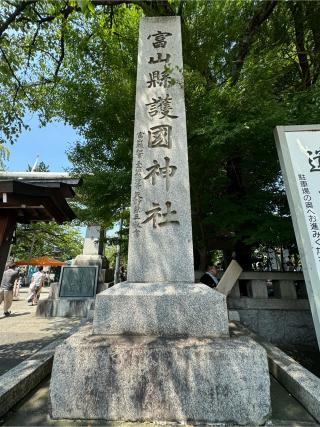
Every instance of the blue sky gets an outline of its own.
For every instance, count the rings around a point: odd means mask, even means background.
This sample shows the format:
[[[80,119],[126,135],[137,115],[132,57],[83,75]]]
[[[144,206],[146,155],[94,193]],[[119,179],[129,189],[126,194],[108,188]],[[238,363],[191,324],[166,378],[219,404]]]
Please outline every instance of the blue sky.
[[[71,166],[66,154],[66,150],[74,144],[76,140],[80,138],[72,127],[65,125],[61,122],[55,121],[42,128],[40,126],[38,118],[35,114],[33,117],[28,118],[27,122],[31,129],[30,131],[23,131],[16,143],[8,146],[11,153],[9,159],[6,163],[6,169],[9,171],[26,171],[28,164],[33,165],[36,159],[39,154],[39,160],[48,165],[51,172],[57,172],[65,170]]]
[[[49,166],[50,172],[57,172],[64,171],[71,166],[66,154],[66,150],[70,148],[75,142],[81,138],[71,126],[65,125],[61,122],[56,121],[41,128],[38,118],[35,115],[26,121],[31,128],[31,131],[23,131],[16,143],[8,146],[11,153],[9,159],[6,163],[6,171],[27,171],[28,164],[32,166],[36,159],[39,154],[39,159]],[[116,225],[107,235],[113,236],[119,225]],[[85,227],[80,227],[81,234],[85,235]]]
[[[66,151],[79,137],[76,132],[72,127],[65,125],[61,122],[56,121],[41,128],[38,118],[35,115],[29,118],[27,122],[32,129],[29,131],[24,130],[17,141],[12,145],[8,145],[10,152],[10,156],[8,161],[6,161],[6,171],[26,171],[29,165],[33,165],[36,159],[39,154],[39,161],[43,161],[47,165],[49,165],[50,172],[57,172],[64,171],[71,166],[67,156]],[[84,236],[86,227],[79,227],[80,233]]]

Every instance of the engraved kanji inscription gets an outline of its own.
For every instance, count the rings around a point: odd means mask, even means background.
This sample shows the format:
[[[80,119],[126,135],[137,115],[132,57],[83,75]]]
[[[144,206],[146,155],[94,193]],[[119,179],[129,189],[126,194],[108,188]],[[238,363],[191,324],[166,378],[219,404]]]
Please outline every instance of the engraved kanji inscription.
[[[158,223],[160,227],[168,224],[169,223],[174,223],[179,224],[179,222],[176,218],[176,216],[177,212],[175,210],[171,210],[171,202],[169,201],[166,202],[167,212],[162,214],[163,219],[164,220]]]
[[[143,224],[148,223],[146,222],[152,221],[153,225],[153,229],[157,227],[157,221],[158,217],[161,217],[161,208],[159,204],[160,203],[154,203],[154,202],[152,203],[153,207],[151,209],[145,212],[147,216],[147,218],[141,223]]]
[[[172,127],[169,125],[159,125],[151,127],[148,131],[148,147],[152,148],[161,147],[169,148],[170,149],[172,145]]]
[[[145,212],[147,216],[147,218],[141,224],[145,224],[152,220],[153,228],[161,227],[166,225],[170,223],[179,224],[180,224],[178,220],[176,219],[177,213],[175,210],[171,210],[171,203],[172,202],[168,201],[165,203],[167,208],[166,212],[162,213],[162,210],[159,203],[155,203],[155,202],[152,203],[153,207],[149,210]],[[158,220],[163,219],[160,221]]]
[[[171,85],[172,81],[172,79],[170,76],[169,72],[165,70],[161,72],[157,70],[156,71],[150,72],[149,75],[149,79],[147,82],[147,88],[154,88],[158,86],[161,87],[167,88]]]
[[[140,205],[143,198],[142,197],[139,191],[136,191],[134,195],[134,204],[133,208],[134,212],[134,219],[139,219],[139,217]]]
[[[166,47],[167,42],[166,38],[173,35],[171,34],[173,33],[166,32],[162,32],[159,30],[158,29],[157,33],[150,35],[146,38],[149,40],[152,36],[154,38],[154,42],[152,43],[155,49],[156,48],[162,48]]]
[[[170,113],[173,109],[172,104],[172,98],[168,95],[170,94],[166,94],[166,97],[159,96],[158,98],[152,98],[152,102],[151,102],[145,105],[148,107],[148,114],[152,117],[160,116],[159,117],[159,119],[164,119],[162,118],[168,117],[172,119],[175,119],[179,117],[168,113]]]
[[[136,220],[134,221],[133,222],[133,232],[135,236],[135,237],[139,237],[142,227],[140,223]]]
[[[168,52],[163,58],[163,54],[160,52],[157,53],[157,58],[151,57],[150,58],[148,62],[149,64],[153,64],[162,63],[160,62],[168,63],[170,60],[171,56]]]
[[[166,179],[166,190],[168,191],[170,183],[170,178],[173,177],[176,171],[177,167],[172,165],[170,165],[170,158],[166,157],[164,158],[165,162],[165,166],[161,167],[157,160],[153,160],[153,165],[145,169],[149,172],[144,178],[145,179],[150,179],[151,177],[151,181],[152,185],[155,185],[156,181],[156,177],[160,176]]]
[[[143,151],[143,141],[144,133],[139,131],[137,135],[136,150],[137,160],[135,164],[135,168],[133,173],[135,189],[135,192],[133,196],[133,213],[132,224],[135,237],[139,237],[140,232],[141,228],[140,220],[141,203],[143,198],[140,192],[142,185],[142,181],[143,177],[142,176],[143,166],[142,161],[144,149]]]

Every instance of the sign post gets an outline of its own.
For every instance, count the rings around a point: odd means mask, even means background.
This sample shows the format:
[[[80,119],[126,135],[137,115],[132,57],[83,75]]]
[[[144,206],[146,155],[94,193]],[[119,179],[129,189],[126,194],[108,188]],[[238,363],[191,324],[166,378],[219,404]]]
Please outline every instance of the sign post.
[[[279,159],[284,179],[290,210],[300,254],[312,314],[319,347],[320,347],[320,125],[305,125],[303,126],[277,126],[274,131]]]

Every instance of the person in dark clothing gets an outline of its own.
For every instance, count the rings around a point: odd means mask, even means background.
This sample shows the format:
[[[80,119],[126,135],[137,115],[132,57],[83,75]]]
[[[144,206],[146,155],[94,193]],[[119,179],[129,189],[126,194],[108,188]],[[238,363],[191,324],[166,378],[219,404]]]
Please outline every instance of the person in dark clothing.
[[[4,302],[4,316],[10,316],[11,312],[9,312],[9,308],[11,307],[13,298],[13,291],[14,283],[20,273],[16,269],[16,264],[12,261],[8,266],[3,275],[0,288],[0,304]]]
[[[218,272],[217,267],[213,265],[209,265],[208,268],[207,272],[200,278],[200,282],[212,288],[214,288],[218,285],[219,279],[217,278],[217,274]]]

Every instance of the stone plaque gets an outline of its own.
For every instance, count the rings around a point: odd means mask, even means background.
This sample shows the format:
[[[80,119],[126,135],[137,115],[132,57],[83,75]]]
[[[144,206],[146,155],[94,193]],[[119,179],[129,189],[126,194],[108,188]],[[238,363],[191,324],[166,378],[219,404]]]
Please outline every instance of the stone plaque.
[[[97,282],[98,276],[98,266],[88,266],[84,267],[76,266],[67,267],[62,267],[59,285],[59,298],[94,298],[96,293]]]
[[[132,183],[128,270],[128,282],[194,282],[194,275],[191,218],[187,144],[185,109],[182,68],[183,70],[180,21],[180,17],[153,17],[141,19],[140,24],[137,79]]]

